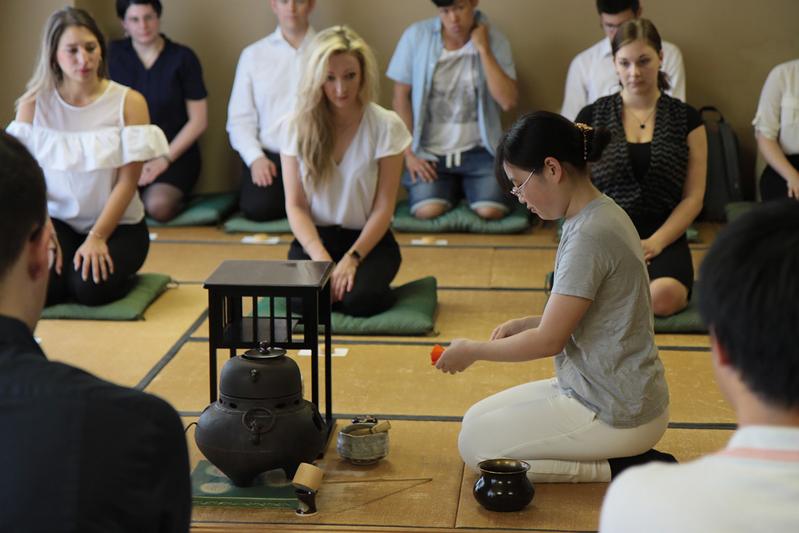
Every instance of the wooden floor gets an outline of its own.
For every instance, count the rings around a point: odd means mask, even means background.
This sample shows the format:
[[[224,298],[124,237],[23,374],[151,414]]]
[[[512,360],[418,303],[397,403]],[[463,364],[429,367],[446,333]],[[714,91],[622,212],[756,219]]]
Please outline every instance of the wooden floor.
[[[430,345],[460,337],[485,338],[496,324],[514,316],[540,312],[545,302],[544,277],[552,268],[557,244],[553,227],[538,227],[522,235],[502,236],[450,234],[435,237],[448,241],[446,245],[415,246],[412,241],[421,235],[397,234],[404,258],[396,284],[428,275],[436,276],[439,285],[436,327],[432,335],[417,337],[334,337],[334,346],[348,348],[347,356],[333,358],[333,410],[342,425],[351,415],[368,413],[392,420],[390,455],[372,467],[356,467],[338,458],[333,441],[320,463],[327,476],[317,499],[319,514],[300,519],[291,510],[194,507],[193,530],[214,532],[241,531],[415,532],[420,531],[596,531],[605,484],[539,484],[533,504],[519,513],[491,513],[480,507],[470,494],[476,475],[464,468],[456,449],[460,415],[475,401],[513,385],[553,375],[551,359],[515,365],[478,363],[466,372],[453,377],[433,371],[428,361]],[[179,411],[187,427],[208,403],[207,295],[201,284],[223,259],[285,259],[290,236],[283,235],[278,245],[241,244],[241,235],[228,235],[215,228],[197,228],[157,228],[143,271],[167,273],[177,282],[148,309],[142,322],[41,321],[36,332],[50,358],[74,364],[111,381],[149,391],[166,399]],[[657,335],[672,395],[670,427],[658,447],[686,461],[723,447],[734,428],[733,413],[715,386],[709,356],[709,342],[705,335]],[[701,243],[692,245],[693,262],[698,265],[718,229],[716,225],[700,226]],[[193,466],[201,459],[190,428],[187,437]],[[291,353],[307,377],[311,359]]]

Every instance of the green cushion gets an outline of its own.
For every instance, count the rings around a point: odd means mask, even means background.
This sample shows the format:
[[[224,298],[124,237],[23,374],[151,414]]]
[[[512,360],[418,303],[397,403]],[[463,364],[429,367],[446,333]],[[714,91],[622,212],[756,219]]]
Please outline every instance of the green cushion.
[[[655,317],[654,324],[655,333],[707,333],[707,328],[703,322],[697,307],[694,303],[698,295],[698,282],[695,282],[692,291],[691,298],[686,309],[674,315],[665,318]]]
[[[74,303],[64,303],[46,307],[42,313],[42,318],[49,319],[107,320],[115,320],[120,321],[140,319],[147,308],[165,289],[171,279],[168,275],[148,273],[137,275],[136,285],[126,296],[119,300],[101,306],[87,306]]]
[[[156,221],[149,217],[147,219],[147,224],[152,227],[170,227],[185,226],[214,225],[220,223],[226,214],[233,210],[235,206],[237,198],[237,193],[220,193],[222,194],[204,195],[191,197],[187,203],[186,208],[178,215],[173,219],[167,222],[163,223]]]
[[[425,233],[451,233],[455,232],[472,233],[503,234],[519,233],[530,227],[529,213],[524,207],[517,203],[508,215],[501,219],[488,221],[481,218],[464,203],[462,203],[448,212],[434,219],[424,220],[412,216],[407,201],[402,201],[397,206],[392,224],[393,229],[400,232]]]
[[[725,210],[727,222],[731,222],[742,215],[754,208],[758,204],[755,202],[749,202],[744,201],[740,202],[735,202],[729,203],[725,205]]]
[[[425,277],[392,289],[397,299],[393,307],[372,317],[355,317],[336,312],[332,313],[332,333],[342,335],[425,335],[434,329],[434,316],[437,305],[437,282],[435,277]],[[275,301],[275,316],[285,316],[285,300],[278,297]],[[268,300],[260,300],[258,310],[259,316],[269,316]]]
[[[224,226],[224,230],[229,233],[291,233],[291,229],[288,220],[285,218],[271,221],[261,222],[252,221],[244,217],[241,213],[237,213],[225,222]]]

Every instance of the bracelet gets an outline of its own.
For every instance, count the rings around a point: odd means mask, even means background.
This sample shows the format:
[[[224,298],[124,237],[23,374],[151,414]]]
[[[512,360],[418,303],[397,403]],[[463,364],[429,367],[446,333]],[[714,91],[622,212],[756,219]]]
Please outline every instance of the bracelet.
[[[170,166],[173,162],[173,159],[168,155],[170,154],[165,154],[161,156],[159,156],[167,160],[168,164],[170,164]]]
[[[355,249],[354,248],[347,253],[356,260],[359,266],[361,264],[362,258],[361,254]]]
[[[104,237],[98,232],[91,228],[87,234],[101,240],[104,240]]]

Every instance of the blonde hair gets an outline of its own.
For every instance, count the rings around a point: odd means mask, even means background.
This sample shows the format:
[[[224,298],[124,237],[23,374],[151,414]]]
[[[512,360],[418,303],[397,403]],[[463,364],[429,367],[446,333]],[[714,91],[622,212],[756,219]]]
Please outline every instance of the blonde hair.
[[[305,54],[305,66],[299,85],[299,91],[293,123],[297,130],[298,153],[307,170],[307,175],[302,179],[313,185],[324,181],[331,173],[334,165],[332,154],[334,143],[332,112],[324,93],[323,86],[327,78],[329,61],[332,56],[338,54],[352,54],[358,61],[361,68],[361,86],[357,95],[362,106],[370,103],[378,93],[378,72],[375,56],[368,44],[348,26],[335,26],[320,32],[315,36]]]
[[[38,60],[32,76],[27,84],[25,93],[17,99],[15,103],[16,107],[43,92],[57,88],[63,80],[63,72],[58,64],[57,53],[59,42],[63,34],[68,28],[73,26],[84,27],[90,31],[98,41],[101,52],[101,61],[98,67],[98,77],[103,78],[108,78],[106,41],[96,22],[86,10],[70,7],[65,7],[51,14],[47,21],[42,36]]]

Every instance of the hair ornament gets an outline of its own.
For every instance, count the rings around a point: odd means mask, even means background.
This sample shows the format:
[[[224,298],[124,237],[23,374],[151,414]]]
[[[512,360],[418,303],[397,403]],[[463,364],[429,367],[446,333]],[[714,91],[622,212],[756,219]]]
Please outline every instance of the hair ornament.
[[[578,122],[574,124],[580,131],[583,137],[584,159],[586,162],[588,159],[587,136],[588,132],[592,131],[594,128],[584,123]]]

